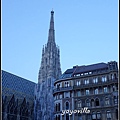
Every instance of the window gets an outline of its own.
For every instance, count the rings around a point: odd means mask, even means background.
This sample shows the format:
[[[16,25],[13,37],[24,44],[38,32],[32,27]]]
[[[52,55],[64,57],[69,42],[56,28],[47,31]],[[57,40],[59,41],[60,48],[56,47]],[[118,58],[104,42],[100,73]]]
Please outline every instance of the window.
[[[102,82],[106,82],[107,81],[107,77],[106,76],[102,76]]]
[[[96,113],[94,111],[92,114],[92,120],[96,120]]]
[[[96,77],[97,78],[93,78],[93,83],[98,83],[98,78]]]
[[[97,113],[97,120],[101,119],[101,115],[99,111]]]
[[[56,97],[56,99],[59,99],[59,94],[57,94]]]
[[[114,96],[114,104],[117,105],[118,103],[118,97],[116,96]]]
[[[97,97],[95,101],[96,106],[99,106],[99,99]]]
[[[61,88],[60,87],[60,84],[57,84],[57,89]]]
[[[116,88],[115,89],[115,85],[112,87],[113,89],[114,92]]]
[[[89,84],[89,79],[85,79],[84,82],[85,84]]]
[[[109,105],[109,98],[107,96],[105,99],[105,105]]]
[[[77,91],[77,95],[78,97],[81,96],[81,91]]]
[[[111,74],[111,78],[113,81],[114,77],[113,74]]]
[[[66,102],[66,110],[70,109],[69,108],[69,104],[70,103]]]
[[[88,98],[86,101],[86,106],[89,107],[90,106],[90,102]]]
[[[98,94],[98,88],[95,89],[95,94]]]
[[[88,73],[84,73],[84,75],[88,75]]]
[[[106,114],[107,115],[107,119],[110,120],[111,120],[111,112],[108,110]]]
[[[89,90],[87,89],[86,91],[86,95],[89,95]]]
[[[77,106],[78,108],[82,107],[82,105],[81,101],[78,101]]]
[[[65,82],[65,87],[69,87],[69,85],[70,87],[69,82]]]
[[[107,93],[108,91],[107,87],[104,87],[104,93]]]
[[[79,81],[77,81],[77,86],[80,86],[81,82]]]

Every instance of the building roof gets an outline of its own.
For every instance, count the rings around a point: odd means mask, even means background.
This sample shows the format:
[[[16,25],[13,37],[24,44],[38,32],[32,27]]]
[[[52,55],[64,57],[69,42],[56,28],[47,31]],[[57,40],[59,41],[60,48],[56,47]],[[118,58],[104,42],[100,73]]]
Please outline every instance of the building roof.
[[[108,68],[108,64],[104,63],[99,63],[90,65],[77,66],[73,66],[73,68],[69,69],[68,69],[64,72],[60,78],[68,78],[72,76],[72,75],[84,73],[89,72],[96,71],[94,70],[107,69]]]
[[[34,92],[35,86],[36,83],[33,82],[18,76],[10,73],[3,70],[2,71],[2,95],[5,96],[13,95],[13,93],[16,97],[17,95],[17,98],[22,98],[24,97],[30,100],[33,100],[34,96]]]

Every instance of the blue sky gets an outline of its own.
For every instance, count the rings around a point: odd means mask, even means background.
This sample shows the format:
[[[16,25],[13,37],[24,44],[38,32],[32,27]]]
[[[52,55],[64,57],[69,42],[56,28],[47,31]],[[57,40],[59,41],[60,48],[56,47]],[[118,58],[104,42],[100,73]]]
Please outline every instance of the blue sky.
[[[52,9],[54,10],[55,32],[55,39],[56,43],[60,48],[60,58],[62,73],[67,69],[71,68],[75,65],[87,65],[101,62],[118,61],[118,0],[59,0],[3,0],[2,3],[2,57],[2,69],[37,83],[38,79],[38,72],[40,67],[41,59],[42,48],[47,42],[48,38],[48,34],[50,19],[50,13]]]

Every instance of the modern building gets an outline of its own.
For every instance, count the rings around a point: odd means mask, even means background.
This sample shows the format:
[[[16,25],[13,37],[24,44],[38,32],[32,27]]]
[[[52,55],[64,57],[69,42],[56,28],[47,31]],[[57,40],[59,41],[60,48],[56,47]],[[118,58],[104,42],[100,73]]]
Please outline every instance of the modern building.
[[[2,71],[1,75],[2,81],[2,120],[33,120],[34,102],[34,93],[35,83],[20,77],[10,73],[3,70]]]
[[[34,111],[34,115],[35,113],[34,119],[37,120],[53,120],[54,114],[53,115],[54,110],[54,106],[53,101],[54,103],[53,95],[54,81],[60,77],[61,75],[60,58],[60,51],[58,46],[56,45],[55,40],[54,20],[54,11],[51,11],[50,28],[49,26],[48,40],[47,45],[43,46],[42,53],[41,65],[40,68],[38,76],[38,83],[35,89],[35,99],[34,104],[35,102]]]
[[[106,63],[100,63],[88,65],[79,66],[75,66],[71,69],[67,69],[62,75],[60,79],[57,79],[54,83],[54,89],[53,93],[54,99],[54,120],[118,120],[118,69],[117,62],[113,61]]]

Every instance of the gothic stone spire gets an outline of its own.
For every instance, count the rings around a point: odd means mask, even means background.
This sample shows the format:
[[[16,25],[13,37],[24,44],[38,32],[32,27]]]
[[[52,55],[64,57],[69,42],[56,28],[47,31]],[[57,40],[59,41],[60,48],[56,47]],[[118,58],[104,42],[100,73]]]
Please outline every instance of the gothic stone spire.
[[[43,46],[42,55],[41,66],[39,72],[38,82],[41,83],[43,81],[48,80],[46,79],[53,77],[51,78],[58,79],[61,74],[60,61],[60,54],[58,46],[56,46],[55,39],[54,21],[54,12],[52,9],[51,13],[50,24],[48,36],[48,40],[47,45],[46,44],[44,48]]]
[[[54,25],[54,21],[53,17],[54,13],[55,12],[51,11],[50,27],[49,29],[48,40],[47,45],[43,46],[42,53],[41,66],[39,72],[38,79],[38,83],[35,89],[35,95],[36,97],[34,109],[35,111],[35,117],[34,115],[35,120],[53,120],[54,104],[53,105],[54,100],[53,97],[53,93],[54,83],[55,79],[58,79],[61,74],[60,61],[60,51],[58,46],[56,46],[55,42]]]

